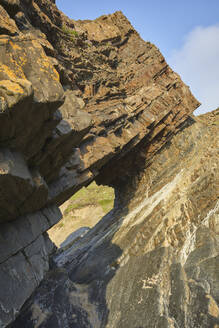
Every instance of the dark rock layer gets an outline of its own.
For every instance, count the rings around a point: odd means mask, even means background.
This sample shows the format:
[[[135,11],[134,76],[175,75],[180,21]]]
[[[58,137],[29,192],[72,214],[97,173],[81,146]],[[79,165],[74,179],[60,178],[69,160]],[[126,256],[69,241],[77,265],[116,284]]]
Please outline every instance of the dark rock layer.
[[[106,164],[115,157],[119,158],[132,149],[145,137],[150,143],[162,132],[163,138],[151,152],[155,153],[166,142],[170,135],[178,130],[180,125],[199,104],[177,75],[168,66],[163,57],[155,46],[142,40],[121,12],[101,17],[95,21],[75,22],[71,21],[57,10],[56,6],[48,1],[31,1],[27,7],[26,1],[16,2],[17,12],[14,16],[10,10],[16,4],[6,1],[2,1],[2,10],[8,9],[8,19],[2,19],[2,24],[13,22],[17,27],[17,31],[8,35],[2,34],[0,40],[0,77],[1,81],[0,88],[1,103],[0,120],[0,146],[4,148],[2,158],[2,186],[9,185],[1,202],[0,221],[14,220],[19,216],[39,209],[48,204],[60,204],[81,187],[95,178]],[[17,16],[22,17],[26,25],[17,24]],[[10,201],[12,193],[14,189],[13,207]]]
[[[157,48],[149,42],[144,42],[121,12],[99,18],[93,21],[73,21],[60,12],[52,0],[0,0],[0,220],[1,224],[0,237],[0,326],[5,327],[17,317],[22,306],[42,280],[49,269],[49,256],[55,250],[45,232],[61,218],[58,206],[78,190],[95,179],[99,183],[114,186],[117,195],[114,211],[106,217],[80,241],[80,247],[67,250],[64,254],[54,256],[53,265],[59,267],[51,272],[12,326],[21,327],[147,327],[217,327],[218,297],[216,262],[218,253],[216,238],[216,206],[217,192],[216,143],[217,127],[196,121],[190,114],[200,105],[177,74],[172,71]],[[215,123],[216,112],[212,119]],[[200,244],[203,248],[199,255]]]
[[[218,155],[218,120],[219,110],[211,114],[211,123],[206,113],[207,123],[204,118],[195,120],[191,117],[183,126],[181,132],[173,137],[154,158],[152,163],[138,174],[134,175],[124,185],[116,183],[117,197],[116,207],[80,240],[71,245],[65,251],[61,251],[53,257],[53,268],[29,301],[25,305],[12,327],[50,327],[111,327],[140,327],[145,328],[162,327],[217,328],[219,323],[219,291],[218,287],[219,275],[219,250],[218,225],[219,213],[218,192],[219,188]],[[146,155],[146,150],[143,146],[141,150]]]

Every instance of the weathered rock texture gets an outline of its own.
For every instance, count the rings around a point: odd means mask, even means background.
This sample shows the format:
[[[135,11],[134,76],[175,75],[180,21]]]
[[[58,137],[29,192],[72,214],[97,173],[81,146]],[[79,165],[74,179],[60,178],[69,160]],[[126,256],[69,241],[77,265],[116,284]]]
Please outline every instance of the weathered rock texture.
[[[116,182],[117,198],[117,206],[80,240],[68,249],[54,257],[54,268],[30,300],[24,307],[22,313],[12,327],[38,327],[108,327],[112,328],[125,327],[176,327],[203,328],[218,327],[219,321],[219,235],[218,225],[219,213],[218,192],[219,188],[218,153],[218,124],[219,110],[207,117],[195,121],[192,117],[185,122],[180,133],[174,136],[154,158],[152,163],[138,174],[134,175],[124,184]],[[147,152],[144,145],[139,151],[143,152],[147,163]],[[140,154],[136,153],[137,161],[132,164],[135,171]],[[128,161],[129,155],[117,164],[121,165]]]
[[[216,142],[219,127],[195,121],[190,115],[199,104],[177,74],[172,71],[157,48],[149,42],[144,42],[121,12],[99,18],[94,21],[72,21],[58,11],[54,1],[44,0],[0,0],[0,222],[0,326],[5,327],[18,317],[11,327],[185,327],[216,327],[218,323],[218,278],[216,228],[217,171]],[[45,232],[61,218],[58,207],[74,193],[95,179],[98,183],[113,185],[117,195],[114,211],[104,219],[80,241],[79,246],[53,258],[53,266],[62,268],[53,270],[40,288],[18,316],[20,309],[42,280],[49,269],[49,256],[55,249]]]

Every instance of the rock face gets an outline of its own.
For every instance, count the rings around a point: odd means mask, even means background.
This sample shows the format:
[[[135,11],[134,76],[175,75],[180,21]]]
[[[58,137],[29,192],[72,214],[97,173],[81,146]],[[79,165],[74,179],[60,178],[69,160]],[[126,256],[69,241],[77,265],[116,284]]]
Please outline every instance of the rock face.
[[[191,113],[200,105],[177,74],[172,71],[157,48],[149,42],[144,42],[121,12],[99,18],[94,21],[73,21],[62,14],[52,0],[0,0],[0,9],[0,220],[1,224],[0,237],[0,327],[25,327],[218,327],[218,278],[217,201],[218,181],[217,160],[218,112],[213,113],[209,124],[195,119]],[[73,194],[95,179],[99,183],[113,186],[117,195],[114,210],[72,247],[54,255],[51,261],[50,255],[55,249],[45,232],[61,218],[58,207]],[[34,291],[32,298],[20,309]],[[43,279],[50,268],[47,278]]]
[[[218,160],[218,120],[219,110],[211,114],[211,121],[206,113],[205,118],[195,120],[191,118],[184,123],[180,132],[172,138],[154,158],[152,163],[138,175],[134,175],[124,184],[116,184],[117,200],[115,208],[81,239],[68,249],[54,256],[54,268],[22,310],[21,314],[12,327],[53,327],[161,327],[219,327],[219,290],[218,286],[219,276],[219,245],[218,228],[219,208],[218,197],[219,183]],[[118,165],[124,164],[128,159],[128,155]],[[144,145],[140,150],[147,155]],[[134,161],[132,169],[137,169]]]

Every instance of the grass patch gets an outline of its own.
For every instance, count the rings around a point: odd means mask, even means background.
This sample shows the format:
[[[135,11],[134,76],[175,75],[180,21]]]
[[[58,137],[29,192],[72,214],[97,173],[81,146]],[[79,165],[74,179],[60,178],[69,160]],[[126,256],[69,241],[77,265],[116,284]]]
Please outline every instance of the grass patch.
[[[62,32],[66,35],[73,41],[75,41],[75,39],[79,36],[77,31],[69,28],[65,25],[63,25],[62,28]]]
[[[49,230],[49,235],[53,242],[58,246],[68,237],[71,232],[75,231],[80,228],[85,226],[91,228],[107,213],[113,208],[114,200],[114,189],[106,186],[97,186],[95,182],[92,182],[86,189],[85,187],[80,190],[69,199],[65,205],[65,209],[62,220]],[[81,209],[83,211],[75,211]]]
[[[73,210],[83,208],[83,207],[91,205],[96,206],[101,206],[103,210],[104,214],[105,214],[110,211],[113,207],[114,201],[114,189],[106,186],[97,186],[95,182],[91,183],[86,189],[85,187],[80,190],[74,195],[70,198],[68,207],[64,210],[64,215],[67,215],[73,211]]]
[[[112,208],[112,200],[110,199],[103,199],[98,201],[99,204],[102,208],[104,212],[105,213],[109,212]]]

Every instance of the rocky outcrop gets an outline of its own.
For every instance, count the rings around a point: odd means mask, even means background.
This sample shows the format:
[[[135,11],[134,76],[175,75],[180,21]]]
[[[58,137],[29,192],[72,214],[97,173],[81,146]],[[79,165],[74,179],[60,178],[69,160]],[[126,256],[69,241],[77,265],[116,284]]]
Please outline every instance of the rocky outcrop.
[[[11,179],[11,188],[4,188],[5,194],[1,204],[0,221],[13,220],[19,216],[41,208],[49,203],[59,205],[82,186],[95,178],[104,165],[116,156],[121,157],[145,138],[149,141],[155,139],[158,134],[162,133],[163,139],[152,152],[156,152],[172,133],[176,132],[181,124],[198,105],[198,103],[176,73],[171,70],[156,47],[143,41],[124,16],[119,12],[109,16],[103,16],[93,22],[73,22],[62,15],[50,1],[33,1],[27,7],[25,1],[19,1],[16,6],[18,11],[15,15],[8,11],[17,27],[17,31],[12,35],[2,35],[0,40],[1,52],[1,83],[0,87],[1,101],[1,123],[0,142],[3,149],[2,162],[3,171],[1,178],[6,185]],[[2,11],[13,5],[7,1],[2,1]],[[17,16],[22,17],[23,25],[17,21]],[[13,206],[10,201],[13,189],[14,191]],[[19,189],[22,184],[22,193]],[[72,78],[67,77],[68,72]]]
[[[219,243],[218,232],[219,207],[218,200],[219,181],[218,162],[218,110],[209,117],[198,119],[190,118],[182,127],[182,131],[173,137],[154,158],[152,164],[138,174],[134,175],[124,184],[116,184],[117,196],[116,207],[80,240],[53,257],[54,267],[38,289],[24,307],[19,317],[12,326],[40,327],[157,327],[217,327],[219,323],[218,270]],[[143,146],[139,151],[144,152],[146,161],[147,149]],[[128,159],[128,155],[117,164],[122,165]],[[135,170],[135,160],[133,164]]]
[[[215,211],[216,190],[212,186],[207,195],[202,195],[202,188],[207,192],[209,184],[213,186],[216,182],[216,151],[210,138],[210,133],[217,133],[217,129],[195,121],[191,114],[199,104],[177,74],[172,71],[157,48],[149,42],[144,42],[121,12],[99,18],[94,21],[74,21],[61,14],[53,1],[45,0],[0,0],[0,176],[0,241],[1,245],[0,260],[0,326],[4,327],[15,320],[22,306],[42,280],[49,269],[49,256],[55,249],[45,232],[61,218],[58,207],[79,189],[95,179],[98,183],[111,185],[115,188],[117,196],[113,214],[105,217],[97,227],[85,236],[78,250],[73,249],[55,258],[53,265],[63,268],[51,272],[53,291],[59,293],[60,287],[63,298],[59,306],[66,304],[66,310],[60,308],[63,318],[56,308],[55,295],[50,308],[41,303],[47,296],[46,288],[38,293],[43,297],[31,307],[31,312],[24,310],[14,325],[30,327],[34,326],[71,327],[105,326],[108,319],[110,328],[125,325],[123,304],[130,304],[137,318],[137,308],[128,301],[121,301],[121,308],[116,306],[113,289],[118,287],[125,265],[130,265],[126,278],[137,284],[137,277],[130,267],[137,269],[142,260],[149,263],[139,275],[145,279],[159,280],[168,265],[173,268],[166,273],[168,287],[143,288],[163,310],[150,310],[163,325],[183,325],[190,312],[187,292],[190,288],[189,279],[193,279],[195,284],[199,279],[186,271],[185,264],[189,255],[183,260],[180,254],[182,245],[188,245],[189,236],[202,228],[203,219]],[[189,307],[183,311],[177,295],[177,305],[183,313],[180,318],[176,317],[173,302],[167,294],[174,291],[170,287],[171,282],[185,291],[181,298]],[[142,256],[129,257],[129,252],[135,249],[135,239],[143,228],[147,230],[144,234]],[[201,290],[212,312],[217,313],[216,296],[210,289]],[[193,207],[187,223],[180,223],[183,216],[189,206]],[[209,152],[212,146],[212,161],[205,165],[204,149]],[[210,312],[203,312],[204,323],[208,328]],[[194,169],[201,152],[200,175]],[[203,261],[214,257],[216,253],[215,243],[211,255],[204,255]],[[103,284],[99,294],[94,295],[97,284]],[[150,327],[149,321],[139,322],[138,326]],[[201,185],[196,185],[196,176],[200,176]],[[177,184],[182,184],[182,197],[178,189]],[[174,238],[179,241],[179,250],[174,243]],[[199,297],[194,286],[194,300]],[[146,320],[143,315],[139,315],[139,320]],[[151,276],[144,277],[151,269]],[[127,296],[121,291],[121,299]],[[210,279],[202,278],[211,285]],[[214,270],[208,276],[216,274]],[[191,225],[195,230],[189,231]],[[142,296],[147,303],[146,296]]]

